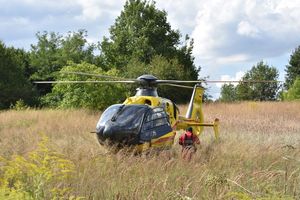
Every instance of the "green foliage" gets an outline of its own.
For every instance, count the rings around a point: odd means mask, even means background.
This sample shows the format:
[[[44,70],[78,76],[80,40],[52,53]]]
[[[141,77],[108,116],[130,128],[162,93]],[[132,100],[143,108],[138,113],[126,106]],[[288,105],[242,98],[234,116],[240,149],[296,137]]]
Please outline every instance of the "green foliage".
[[[238,100],[248,100],[261,101],[274,100],[276,99],[276,95],[279,88],[278,83],[274,82],[276,83],[239,83],[236,88],[236,93]],[[244,76],[242,80],[246,81],[267,80],[272,80],[276,81],[278,77],[278,71],[275,67],[270,67],[266,64],[264,64],[262,60],[261,62],[257,63],[257,65],[252,67]]]
[[[109,84],[85,83],[83,84],[77,83],[75,84],[57,84],[53,87],[52,92],[44,97],[42,101],[43,101],[44,105],[55,107],[68,108],[81,108],[98,109],[102,109],[112,104],[116,103],[120,103],[126,96],[126,91],[122,85],[118,84]],[[84,81],[91,81],[100,80],[95,77],[87,76],[82,76],[74,74],[68,74],[65,72],[72,72],[76,71],[113,76],[120,76],[119,70],[113,69],[105,72],[100,68],[94,65],[86,63],[77,64],[73,63],[69,63],[69,65],[62,68],[59,75],[57,76],[57,80]]]
[[[180,35],[178,31],[172,30],[170,25],[167,21],[167,15],[165,11],[161,11],[156,8],[154,3],[141,0],[130,0],[125,3],[124,9],[116,20],[114,25],[110,29],[110,41],[107,37],[101,44],[102,50],[107,60],[111,65],[121,67],[125,66],[132,57],[137,58],[142,62],[149,63],[154,55],[160,54],[163,55],[170,54],[170,52],[175,50],[175,45],[179,44],[179,39]]]
[[[232,102],[237,100],[236,91],[236,89],[234,85],[232,84],[224,84],[223,86],[222,84],[221,90],[221,94],[220,101],[223,102]]]
[[[0,101],[0,109],[4,109],[9,108],[11,104],[15,104],[16,100],[22,99],[28,104],[34,104],[36,95],[35,96],[35,91],[33,87],[26,77],[26,72],[28,65],[26,58],[27,58],[27,53],[23,50],[12,48],[6,47],[0,40]]]
[[[294,82],[292,86],[288,89],[288,91],[283,94],[284,100],[289,100],[287,101],[294,100],[300,100],[300,75]]]
[[[22,99],[18,99],[20,100],[16,101],[15,105],[11,106],[12,109],[17,110],[25,110],[29,108],[29,105],[28,107]]]
[[[92,63],[96,62],[93,53],[95,49],[95,44],[87,44],[87,32],[84,30],[80,30],[77,32],[69,32],[67,36],[64,37],[58,33],[50,32],[51,33],[45,32],[36,34],[38,41],[37,45],[31,45],[31,50],[30,59],[32,75],[31,76],[31,80],[54,80],[57,72],[70,61],[75,63],[86,62]],[[43,95],[51,91],[51,85],[38,85],[39,92]]]
[[[297,77],[298,76],[300,76],[300,46],[298,46],[291,55],[290,58],[289,64],[286,66],[286,70],[285,70],[287,74],[286,75],[286,79],[285,86],[288,90],[293,84],[293,83]]]
[[[10,160],[2,158],[1,160],[0,191],[0,197],[5,196],[5,199],[32,199],[36,200],[49,199],[65,199],[71,196],[72,190],[67,183],[70,182],[71,178],[74,173],[74,164],[70,161],[66,159],[60,154],[49,149],[48,139],[45,135],[39,144],[38,148],[34,151],[29,153],[29,158],[17,155]]]
[[[61,47],[60,52],[61,50],[61,56],[59,60],[60,64],[60,65],[64,66],[68,63],[67,62],[71,61],[75,63],[80,63],[84,61],[85,62],[93,64],[95,63],[95,57],[93,53],[96,47],[96,45],[87,43],[87,38],[86,40],[87,35],[87,31],[83,30],[79,30],[78,32],[69,32],[68,35],[61,40]]]
[[[193,40],[190,40],[188,36],[186,36],[184,45],[180,46],[180,35],[179,31],[171,29],[171,25],[167,21],[167,13],[156,8],[155,3],[142,0],[127,0],[124,9],[116,20],[114,25],[110,29],[110,38],[105,38],[101,44],[101,49],[102,57],[106,66],[118,68],[125,72],[130,68],[140,68],[138,69],[131,69],[129,70],[141,73],[132,73],[136,76],[132,76],[129,78],[134,78],[143,74],[144,73],[151,73],[151,63],[156,62],[155,59],[159,55],[161,60],[165,59],[165,62],[171,63],[176,62],[175,64],[180,65],[184,72],[182,76],[178,76],[175,78],[195,80],[198,78],[198,72],[201,71],[194,66],[194,57],[192,56]],[[176,69],[169,65],[168,66],[168,73],[174,73]],[[141,66],[133,65],[134,62],[139,64],[143,63],[147,64]],[[162,79],[166,77],[162,76],[158,77]],[[167,70],[164,69],[164,74]]]

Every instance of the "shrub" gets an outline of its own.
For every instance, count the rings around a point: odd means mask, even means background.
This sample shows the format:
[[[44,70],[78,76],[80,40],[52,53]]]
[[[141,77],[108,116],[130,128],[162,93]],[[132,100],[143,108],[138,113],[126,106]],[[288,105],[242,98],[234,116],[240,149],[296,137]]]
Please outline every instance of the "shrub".
[[[298,77],[294,82],[293,84],[285,94],[284,92],[284,100],[289,100],[287,101],[294,100],[300,100],[300,77]]]
[[[20,100],[16,101],[15,105],[13,105],[12,104],[11,109],[18,110],[25,110],[29,108],[30,107],[26,105],[24,101],[25,100],[19,99]]]
[[[29,153],[28,157],[17,155],[10,160],[1,158],[0,177],[0,200],[3,196],[7,199],[53,199],[70,198],[75,199],[71,195],[72,189],[68,186],[71,180],[71,177],[74,172],[74,165],[71,161],[66,159],[60,154],[50,149],[48,143],[48,138],[44,136],[35,151]]]

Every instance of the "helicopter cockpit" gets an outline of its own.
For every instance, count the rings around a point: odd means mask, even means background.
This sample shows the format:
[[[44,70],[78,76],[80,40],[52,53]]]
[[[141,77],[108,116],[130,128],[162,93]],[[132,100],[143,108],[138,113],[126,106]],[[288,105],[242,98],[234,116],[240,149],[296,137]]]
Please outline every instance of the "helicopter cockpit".
[[[96,130],[99,141],[103,142],[107,139],[113,143],[127,145],[134,145],[139,144],[150,141],[172,131],[169,120],[168,116],[162,107],[155,107],[153,108],[147,105],[139,105],[135,104],[131,105],[119,104],[115,104],[106,109],[100,118],[98,124],[97,122]]]

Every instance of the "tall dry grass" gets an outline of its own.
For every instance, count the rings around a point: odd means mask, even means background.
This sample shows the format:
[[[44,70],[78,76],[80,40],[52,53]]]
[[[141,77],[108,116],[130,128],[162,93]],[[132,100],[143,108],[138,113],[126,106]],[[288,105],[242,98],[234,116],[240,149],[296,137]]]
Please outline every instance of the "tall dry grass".
[[[220,129],[221,139],[218,143],[213,140],[212,130],[206,128],[201,138],[202,144],[191,162],[185,162],[180,159],[180,148],[176,143],[171,151],[157,156],[135,156],[120,152],[116,154],[111,154],[97,144],[94,134],[88,133],[93,130],[101,113],[82,110],[41,110],[5,111],[0,113],[0,155],[9,159],[13,154],[26,155],[37,147],[38,142],[43,134],[49,137],[53,149],[61,153],[75,164],[75,173],[72,180],[68,183],[74,190],[76,195],[85,197],[89,199],[248,199],[277,199],[300,199],[300,103],[266,102],[262,103],[250,102],[233,104],[210,104],[204,105],[204,110],[206,121],[211,121],[217,117],[221,122]],[[187,106],[179,106],[183,114]]]

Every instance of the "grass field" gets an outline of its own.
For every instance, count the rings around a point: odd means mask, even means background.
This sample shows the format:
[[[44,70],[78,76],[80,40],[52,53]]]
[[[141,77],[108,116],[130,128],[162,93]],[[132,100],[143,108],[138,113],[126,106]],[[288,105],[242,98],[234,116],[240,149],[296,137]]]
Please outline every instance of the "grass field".
[[[0,146],[1,166],[0,181],[2,185],[0,189],[0,199],[4,197],[14,199],[11,190],[17,198],[48,199],[55,197],[67,199],[74,199],[79,196],[88,199],[255,199],[300,199],[300,103],[267,102],[263,103],[249,102],[233,104],[210,104],[204,105],[205,121],[211,121],[216,117],[220,119],[220,130],[221,138],[220,142],[214,142],[212,129],[205,129],[204,134],[200,137],[202,144],[192,161],[188,163],[180,159],[180,149],[178,144],[169,152],[171,159],[164,153],[157,156],[134,156],[121,152],[117,154],[107,153],[106,149],[99,146],[94,135],[89,132],[94,130],[100,113],[83,110],[42,110],[6,111],[0,112]],[[187,106],[180,106],[183,115]]]

